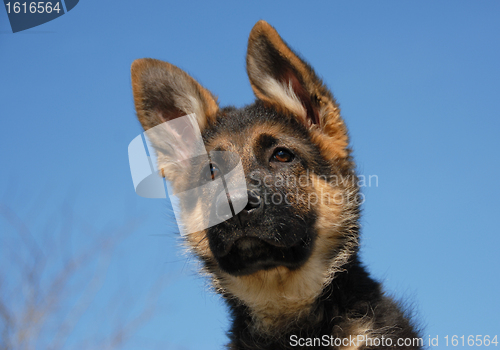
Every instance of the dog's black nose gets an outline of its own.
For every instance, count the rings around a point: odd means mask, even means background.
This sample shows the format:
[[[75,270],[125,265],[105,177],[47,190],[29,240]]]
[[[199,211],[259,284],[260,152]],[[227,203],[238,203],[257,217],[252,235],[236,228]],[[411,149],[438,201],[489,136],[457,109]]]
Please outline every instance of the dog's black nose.
[[[262,210],[263,205],[262,204],[262,199],[258,192],[254,190],[247,190],[248,202],[245,207],[238,215],[240,221],[242,225],[246,224],[253,216]]]
[[[248,201],[245,207],[240,212],[236,214],[235,220],[239,221],[243,225],[248,222],[250,218],[258,212],[260,212],[263,206],[261,197],[257,191],[253,190],[248,190],[245,192],[237,192],[229,195],[228,197],[225,192],[221,192],[217,198],[215,203],[216,207],[216,215],[221,219],[226,220],[232,217],[231,212],[233,212],[233,208],[230,209],[229,205],[234,206],[236,202],[242,203],[246,194]]]

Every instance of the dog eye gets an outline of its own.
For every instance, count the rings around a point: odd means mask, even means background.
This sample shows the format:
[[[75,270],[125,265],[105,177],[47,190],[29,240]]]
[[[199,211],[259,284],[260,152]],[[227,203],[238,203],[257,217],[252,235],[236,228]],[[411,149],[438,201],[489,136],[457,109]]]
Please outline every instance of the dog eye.
[[[294,158],[294,154],[289,151],[285,149],[279,149],[275,151],[272,157],[272,161],[283,162],[291,162]]]
[[[210,163],[210,174],[208,174],[211,179],[214,180],[220,175],[220,171],[217,165]]]

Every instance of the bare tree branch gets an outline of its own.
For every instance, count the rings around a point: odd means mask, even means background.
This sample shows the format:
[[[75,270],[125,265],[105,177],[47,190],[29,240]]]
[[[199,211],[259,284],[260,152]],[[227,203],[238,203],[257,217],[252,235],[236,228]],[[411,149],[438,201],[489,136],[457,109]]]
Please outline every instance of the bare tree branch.
[[[36,229],[37,235],[21,216],[11,206],[0,202],[0,220],[6,224],[7,230],[0,235],[0,246],[7,253],[0,255],[7,264],[0,264],[0,350],[17,350],[41,348],[52,350],[68,349],[68,343],[77,330],[79,322],[89,310],[105,281],[115,248],[135,231],[139,225],[139,220],[135,218],[117,227],[101,232],[91,229],[92,225],[84,222],[88,244],[72,252],[72,241],[76,228],[76,221],[70,203],[66,202],[62,211],[59,230],[50,223]],[[155,312],[158,298],[165,282],[160,278],[147,294],[146,302],[133,316],[123,317],[123,321],[111,326],[109,334],[88,334],[86,349],[119,349],[124,347],[138,329],[151,319]],[[31,209],[28,216],[35,217],[37,212]],[[126,305],[119,310],[130,309]],[[78,348],[83,349],[80,343]]]

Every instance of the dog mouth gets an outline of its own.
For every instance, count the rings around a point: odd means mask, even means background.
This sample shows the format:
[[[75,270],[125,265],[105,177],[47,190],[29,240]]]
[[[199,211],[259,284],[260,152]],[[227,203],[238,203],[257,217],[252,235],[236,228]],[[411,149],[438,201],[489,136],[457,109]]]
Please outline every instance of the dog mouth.
[[[311,244],[311,239],[307,237],[300,240],[291,246],[287,246],[273,240],[266,240],[255,237],[243,237],[236,240],[222,252],[215,255],[220,267],[230,274],[237,276],[249,275],[260,270],[268,270],[280,266],[284,266],[292,270],[300,267],[309,256]]]

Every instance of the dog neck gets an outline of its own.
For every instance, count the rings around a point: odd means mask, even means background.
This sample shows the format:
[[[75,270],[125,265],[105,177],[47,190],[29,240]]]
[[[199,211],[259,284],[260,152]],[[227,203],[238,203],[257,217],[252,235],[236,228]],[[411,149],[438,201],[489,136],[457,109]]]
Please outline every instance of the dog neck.
[[[317,252],[310,257],[304,265],[297,269],[291,270],[282,266],[267,270],[262,270],[247,276],[233,276],[221,271],[216,275],[221,276],[215,282],[216,289],[234,306],[241,305],[249,316],[250,328],[261,334],[273,334],[285,332],[296,324],[304,321],[310,324],[322,321],[321,305],[318,304],[318,299],[336,277],[338,273],[346,271],[348,261],[357,261],[357,235],[352,235],[342,244],[342,248],[335,257],[327,257],[332,253],[324,247],[329,247],[326,240],[337,240],[337,235],[328,230],[329,235],[319,229]]]
[[[326,285],[317,284],[319,290],[315,289],[310,285],[304,286],[304,289],[287,289],[290,294],[280,293],[270,293],[268,284],[254,285],[253,288],[260,289],[262,300],[252,299],[255,304],[250,304],[249,300],[242,300],[230,294],[224,294],[232,312],[233,324],[230,333],[233,342],[229,349],[293,349],[289,342],[293,337],[310,338],[317,338],[326,335],[332,335],[341,339],[370,334],[373,329],[373,310],[370,306],[371,302],[381,299],[382,295],[378,284],[372,280],[357,259],[356,255],[351,262],[344,266],[345,269],[327,277]],[[267,274],[276,274],[281,280],[280,285],[284,288],[292,288],[284,281],[285,271],[280,269],[276,271],[267,271]]]
[[[279,267],[269,270],[260,271],[248,276],[233,277],[229,275],[225,276],[225,290],[230,291],[229,298],[237,304],[244,305],[249,314],[253,329],[260,333],[272,333],[287,328],[298,320],[309,318],[316,300],[323,290],[325,281],[329,279],[326,271],[322,274],[316,273],[321,267],[314,264],[308,264],[312,266],[305,267],[299,271],[291,271],[284,267]],[[316,272],[312,271],[316,268]],[[308,276],[307,280],[304,276]]]

